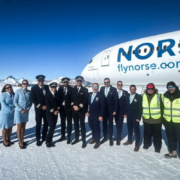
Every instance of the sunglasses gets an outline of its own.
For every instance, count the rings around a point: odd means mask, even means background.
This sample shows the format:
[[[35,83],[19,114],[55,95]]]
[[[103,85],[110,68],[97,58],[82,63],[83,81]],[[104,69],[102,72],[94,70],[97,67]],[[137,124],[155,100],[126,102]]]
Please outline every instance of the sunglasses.
[[[149,88],[146,90],[155,90],[153,88]]]
[[[24,85],[28,85],[28,83],[21,83]]]
[[[168,89],[173,89],[175,87],[173,86],[169,86]]]
[[[77,82],[82,82],[82,80],[77,80]]]
[[[104,84],[109,84],[111,82],[107,81],[109,82],[104,82]]]
[[[91,87],[94,89],[98,89],[100,87],[96,86]]]
[[[68,83],[68,81],[64,81],[66,82],[62,82],[64,83]]]
[[[12,89],[12,87],[7,87],[4,89]]]
[[[118,86],[124,86],[122,84],[118,84]]]

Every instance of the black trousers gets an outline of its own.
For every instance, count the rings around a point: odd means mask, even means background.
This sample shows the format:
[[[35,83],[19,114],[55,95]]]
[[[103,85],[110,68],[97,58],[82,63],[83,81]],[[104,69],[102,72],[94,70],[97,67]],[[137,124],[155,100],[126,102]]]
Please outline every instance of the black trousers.
[[[135,140],[136,138],[135,145],[138,146],[139,146],[140,140],[140,131],[139,122],[136,122],[136,119],[131,117],[130,117],[128,118],[127,119],[128,134],[128,141],[132,142],[133,130],[134,128],[135,136]]]
[[[163,120],[163,123],[165,127],[167,137],[168,141],[168,146],[170,147],[168,147],[170,152],[177,150],[177,142],[179,145],[179,152],[180,150],[180,123],[173,123],[172,121],[168,122],[165,120]]]
[[[115,117],[116,126],[117,130],[117,140],[120,140],[121,142],[121,137],[123,125],[124,117],[124,113],[120,111],[120,113],[119,111]]]
[[[92,132],[92,139],[94,139],[96,143],[100,143],[100,122],[98,117],[96,118],[88,118],[89,125]]]
[[[67,108],[69,109],[62,107],[61,108],[60,112],[61,124],[61,135],[65,137],[66,121],[67,118],[67,130],[68,138],[72,137],[71,136],[72,128],[72,113],[71,109]]]
[[[161,131],[162,125],[161,123],[157,124],[149,124],[144,122],[144,146],[148,148],[149,147],[151,146],[151,140],[153,136],[153,142],[155,150],[160,150],[162,146],[162,135]]]
[[[41,137],[41,133],[42,119],[43,119],[44,124],[43,124],[42,139],[45,140],[46,138],[47,133],[48,129],[48,123],[46,117],[46,111],[41,109],[38,109],[36,110],[35,111],[36,128],[36,137],[37,141],[39,141]]]
[[[47,115],[47,119],[49,127],[50,127],[49,131],[47,135],[46,141],[47,143],[51,143],[53,138],[54,131],[56,127],[58,116],[59,115],[55,115],[54,114],[50,115]]]
[[[82,141],[85,141],[86,134],[85,121],[85,112],[77,111],[78,112],[73,111],[73,116],[75,131],[75,139],[78,140],[79,140],[79,121],[80,123],[81,129]]]
[[[110,114],[106,108],[105,113],[103,119],[103,134],[105,139],[107,139],[108,135],[108,129],[109,131],[109,139],[112,140],[113,134],[113,118],[114,118],[112,114],[113,114],[113,112],[111,113],[110,111]]]

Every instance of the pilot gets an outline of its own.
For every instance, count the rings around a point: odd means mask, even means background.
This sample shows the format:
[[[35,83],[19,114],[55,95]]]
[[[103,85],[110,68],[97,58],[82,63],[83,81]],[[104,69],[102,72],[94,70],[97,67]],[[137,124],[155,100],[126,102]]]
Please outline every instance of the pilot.
[[[44,81],[45,77],[44,75],[38,75],[37,77],[36,75],[37,82],[38,84],[32,87],[31,92],[31,97],[33,104],[34,102],[35,110],[36,128],[36,140],[37,140],[36,144],[37,146],[41,146],[41,142],[40,140],[41,136],[41,132],[42,118],[44,122],[43,126],[42,137],[42,141],[45,141],[48,129],[48,125],[46,117],[46,109],[45,96],[49,91],[49,87],[46,85],[44,85]]]
[[[49,131],[47,135],[46,141],[46,145],[48,148],[53,147],[55,147],[54,143],[52,141],[53,136],[55,128],[56,128],[57,121],[58,117],[58,113],[60,112],[60,100],[56,90],[58,85],[57,84],[56,82],[52,82],[49,86],[50,87],[50,91],[45,95],[45,99],[47,108],[46,113],[47,120],[50,128],[49,127]]]
[[[65,137],[66,121],[67,118],[67,131],[68,137],[67,144],[70,144],[71,142],[72,123],[72,109],[71,104],[72,88],[69,84],[70,79],[66,77],[65,77],[63,78],[62,79],[62,86],[60,86],[58,90],[58,94],[60,98],[61,108],[60,112],[61,124],[61,139],[60,137],[59,141],[62,141],[66,139]]]
[[[177,158],[177,143],[179,146],[179,153],[180,151],[180,93],[179,89],[176,84],[172,81],[171,81],[167,83],[167,90],[164,94],[162,98],[164,108],[163,113],[163,124],[164,124],[167,137],[168,141],[168,145],[169,153],[167,154],[165,154],[165,158],[169,158],[167,159],[173,158]]]
[[[77,76],[76,79],[75,77],[77,85],[73,88],[72,93],[71,99],[72,113],[73,118],[74,122],[75,130],[75,139],[72,143],[72,145],[73,145],[79,142],[79,122],[81,127],[82,142],[83,140],[82,147],[83,148],[87,147],[86,146],[86,136],[85,119],[85,113],[87,112],[88,102],[88,89],[82,86],[82,81],[85,79],[81,76]]]
[[[124,143],[124,145],[128,145],[132,144],[132,140],[133,130],[134,128],[135,136],[136,139],[134,151],[136,152],[139,151],[140,135],[140,130],[139,123],[141,119],[142,113],[142,96],[136,93],[136,87],[135,85],[131,85],[130,88],[130,95],[129,93],[126,97],[126,102],[125,115],[127,115],[127,120],[128,134],[128,138],[127,142]]]
[[[115,117],[116,126],[117,130],[117,136],[116,140],[117,140],[116,144],[119,145],[120,145],[122,130],[123,126],[123,122],[125,113],[125,109],[126,97],[128,94],[128,92],[127,91],[122,89],[123,86],[123,82],[122,81],[118,81],[117,84],[118,100],[118,109],[117,113]]]
[[[105,143],[103,142],[107,141],[108,135],[108,131],[107,126],[109,121],[109,142],[110,146],[113,146],[113,117],[117,114],[118,106],[118,96],[116,88],[110,86],[110,80],[109,78],[105,78],[104,81],[105,86],[101,87],[100,92],[104,97],[105,99],[105,111],[103,119],[103,133],[104,137],[101,142],[101,143]]]
[[[88,112],[87,111],[86,115],[88,118],[89,125],[92,131],[92,140],[88,143],[93,144],[95,143],[94,148],[97,149],[100,145],[100,121],[104,120],[103,119],[104,113],[104,96],[99,92],[98,91],[99,87],[98,83],[93,83],[93,84],[92,88],[93,92],[89,93],[88,103],[89,107]]]

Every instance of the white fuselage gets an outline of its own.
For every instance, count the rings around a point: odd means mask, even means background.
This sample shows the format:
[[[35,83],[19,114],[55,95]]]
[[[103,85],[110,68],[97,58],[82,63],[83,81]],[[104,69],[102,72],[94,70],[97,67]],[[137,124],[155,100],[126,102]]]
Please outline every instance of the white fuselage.
[[[92,60],[84,69],[81,75],[85,78],[86,81],[94,82],[103,83],[104,78],[108,77],[111,81],[111,84],[116,84],[119,80],[123,81],[124,85],[136,84],[137,85],[145,85],[151,82],[155,83],[157,85],[165,85],[169,81],[175,81],[179,86],[180,72],[180,30],[175,32],[170,33],[149,37],[140,39],[120,44],[109,48],[101,52],[92,58]]]

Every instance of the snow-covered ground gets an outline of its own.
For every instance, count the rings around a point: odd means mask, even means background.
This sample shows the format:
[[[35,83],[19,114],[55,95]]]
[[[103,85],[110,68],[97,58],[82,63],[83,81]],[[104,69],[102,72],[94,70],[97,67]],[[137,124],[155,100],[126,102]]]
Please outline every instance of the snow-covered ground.
[[[117,146],[115,142],[113,147],[109,146],[109,142],[104,143],[99,149],[93,149],[93,145],[88,144],[85,150],[81,148],[82,143],[80,142],[75,145],[67,145],[66,141],[62,142],[57,141],[60,137],[60,118],[58,121],[57,127],[55,132],[54,139],[56,143],[56,147],[47,149],[44,143],[41,147],[37,147],[35,141],[35,121],[34,108],[32,107],[30,111],[30,117],[26,129],[25,140],[28,144],[27,148],[23,150],[19,148],[16,133],[16,127],[13,127],[12,140],[16,143],[10,147],[4,147],[2,143],[2,136],[0,136],[0,180],[35,180],[33,179],[44,180],[64,180],[68,179],[73,180],[87,179],[90,180],[94,179],[113,180],[180,180],[180,162],[179,158],[175,159],[165,159],[163,154],[167,153],[167,141],[164,129],[162,130],[163,136],[163,146],[160,154],[155,153],[152,145],[149,150],[145,150],[141,147],[139,152],[133,152],[134,145],[128,146],[122,146],[124,145]],[[127,140],[127,132],[126,121],[124,124],[122,139],[123,137],[122,143]],[[88,142],[91,138],[91,133],[86,119],[87,137]],[[143,132],[143,127],[141,124],[141,135]],[[114,125],[114,134],[116,133]],[[74,129],[73,131],[73,139],[74,137]]]

